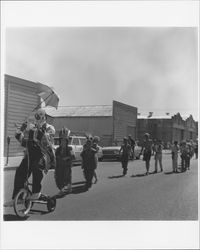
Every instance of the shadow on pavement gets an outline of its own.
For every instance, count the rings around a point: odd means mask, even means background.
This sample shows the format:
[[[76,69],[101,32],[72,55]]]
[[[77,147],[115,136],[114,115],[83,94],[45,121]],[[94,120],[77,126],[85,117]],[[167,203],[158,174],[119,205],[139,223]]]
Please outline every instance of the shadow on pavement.
[[[112,179],[124,177],[124,175],[118,175],[116,176],[110,176],[107,178]]]
[[[31,209],[29,212],[29,214],[39,214],[41,215],[46,214],[51,212],[48,211],[44,211],[36,209]]]
[[[169,172],[165,172],[163,173],[167,175],[172,174],[181,174],[182,172],[181,171],[175,172],[171,171]]]
[[[146,173],[142,174],[138,174],[130,176],[132,177],[142,177],[146,176]]]
[[[23,218],[19,218],[18,216],[11,214],[5,214],[3,217],[5,222],[6,221],[24,221],[28,219],[28,217]]]
[[[79,181],[81,182],[75,182],[71,184],[74,185],[85,184],[85,181]]]
[[[168,175],[172,174],[176,174],[172,171],[168,172],[164,172],[164,174]]]
[[[85,185],[79,185],[81,186],[77,186],[72,188],[72,192],[70,193],[74,194],[77,194],[82,193],[88,191],[88,190]]]
[[[52,197],[55,197],[53,198],[59,199],[63,198],[69,194],[71,193],[67,192],[63,193],[65,192],[62,193],[60,192]]]

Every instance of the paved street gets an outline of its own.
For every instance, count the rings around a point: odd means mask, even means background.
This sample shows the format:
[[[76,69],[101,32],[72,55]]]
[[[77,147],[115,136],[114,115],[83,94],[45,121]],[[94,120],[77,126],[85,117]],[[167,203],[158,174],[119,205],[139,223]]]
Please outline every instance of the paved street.
[[[198,208],[198,162],[194,157],[191,161],[191,169],[184,173],[180,173],[176,174],[172,173],[171,158],[170,154],[164,154],[163,159],[164,173],[151,174],[148,176],[142,176],[145,172],[145,163],[141,160],[129,161],[129,168],[127,176],[122,177],[122,171],[120,162],[100,162],[97,171],[99,181],[92,186],[90,190],[86,192],[84,188],[84,180],[80,166],[73,167],[73,192],[62,198],[57,199],[57,203],[56,210],[49,214],[45,205],[34,204],[29,216],[28,220],[197,220]],[[54,195],[59,192],[55,184],[54,177],[54,171],[52,170],[44,177],[43,184],[43,193]],[[13,185],[14,175],[15,171],[11,170],[4,171],[5,176],[4,189],[4,202],[10,201]],[[16,216],[12,207],[6,207],[4,210],[4,220],[17,220]],[[150,173],[154,171],[154,160],[152,157]]]

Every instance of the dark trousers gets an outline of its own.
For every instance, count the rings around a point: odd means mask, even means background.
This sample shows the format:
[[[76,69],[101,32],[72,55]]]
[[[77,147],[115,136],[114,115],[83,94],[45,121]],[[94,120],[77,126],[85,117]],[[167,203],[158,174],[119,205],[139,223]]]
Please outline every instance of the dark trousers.
[[[72,175],[72,171],[71,167],[72,167],[71,163],[66,164],[68,163],[67,162],[59,158],[57,158],[56,166],[54,174],[55,180],[57,187],[61,190],[63,187],[69,185],[67,184],[71,184]]]
[[[14,183],[14,188],[12,196],[12,198],[13,200],[21,188],[23,188],[26,181],[30,176],[32,172],[32,175],[33,181],[32,186],[32,191],[33,193],[37,193],[40,192],[41,188],[41,182],[43,177],[43,173],[41,169],[39,169],[34,163],[33,165],[30,161],[30,166],[28,169],[28,159],[26,156],[22,161],[20,165],[17,169],[15,174]]]
[[[123,170],[123,174],[126,174],[128,169],[128,159],[124,159],[121,161]]]
[[[146,171],[149,172],[150,164],[150,160],[146,160],[145,163],[146,167]]]
[[[190,157],[188,155],[185,160],[185,166],[186,170],[190,168]]]
[[[86,180],[86,187],[89,188],[92,186],[92,181],[94,174],[94,168],[88,169],[90,168],[85,168],[84,171],[84,176]]]
[[[65,186],[69,184],[71,184],[72,174],[71,166],[67,166],[65,170],[65,174],[64,183]]]
[[[181,155],[181,170],[182,172],[186,171],[187,161],[186,156],[185,155]]]

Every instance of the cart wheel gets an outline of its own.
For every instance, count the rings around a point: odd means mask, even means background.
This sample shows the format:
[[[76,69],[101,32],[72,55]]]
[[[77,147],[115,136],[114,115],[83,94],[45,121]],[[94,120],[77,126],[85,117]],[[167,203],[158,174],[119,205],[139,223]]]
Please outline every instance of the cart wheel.
[[[17,216],[21,218],[23,218],[27,217],[30,210],[32,206],[32,202],[29,199],[29,198],[31,194],[27,189],[21,189],[16,196],[14,202],[14,210]]]
[[[56,199],[54,196],[53,198],[49,198],[47,201],[47,208],[49,212],[53,212],[55,210],[56,204]]]

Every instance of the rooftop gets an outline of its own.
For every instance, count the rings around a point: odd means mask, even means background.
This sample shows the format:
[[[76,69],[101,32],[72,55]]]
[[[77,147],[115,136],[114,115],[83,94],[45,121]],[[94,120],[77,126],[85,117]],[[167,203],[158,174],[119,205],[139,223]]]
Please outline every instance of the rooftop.
[[[56,110],[53,108],[46,108],[46,114],[52,117],[81,117],[100,116],[112,116],[112,105],[91,105],[89,106],[61,106]]]
[[[172,116],[170,115],[153,115],[150,117],[147,116],[149,115],[138,115],[138,117],[136,118],[141,119],[171,119]]]

